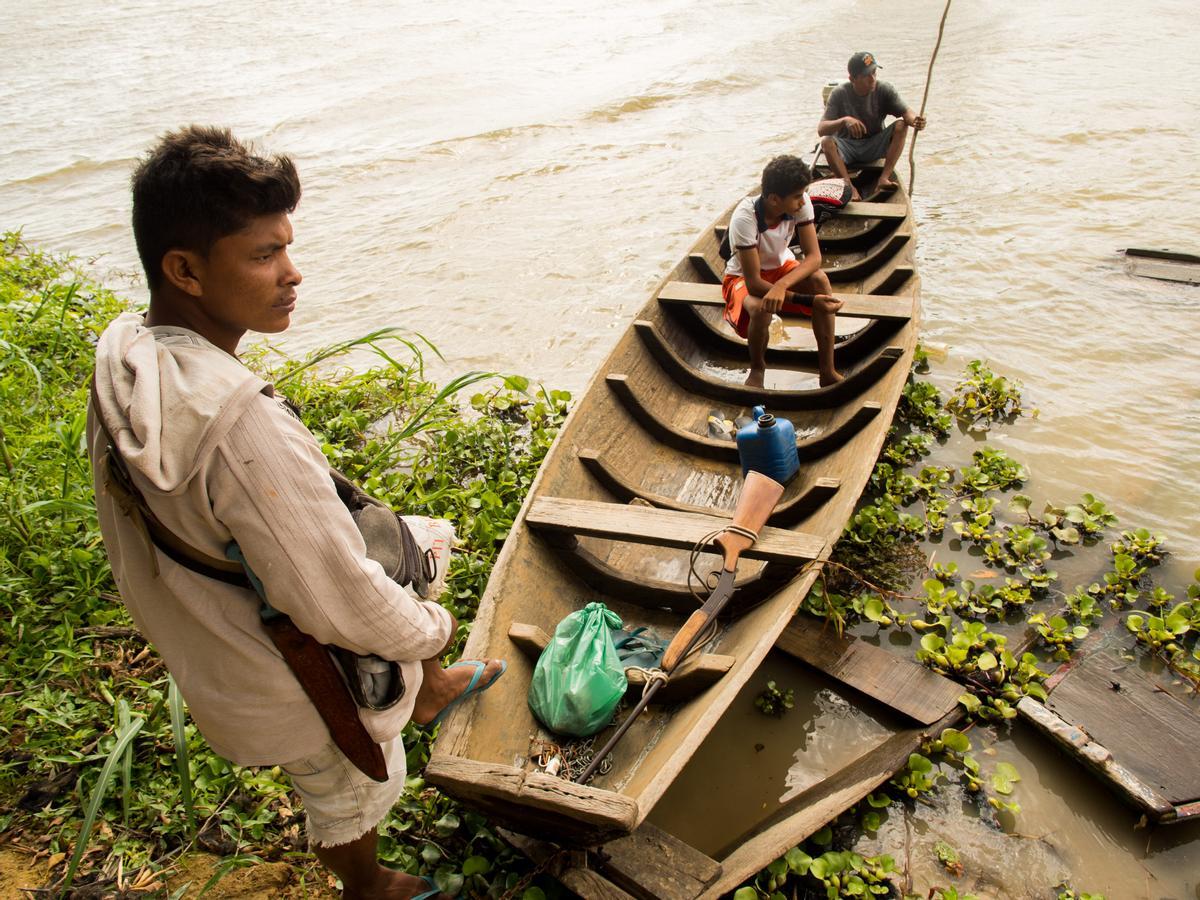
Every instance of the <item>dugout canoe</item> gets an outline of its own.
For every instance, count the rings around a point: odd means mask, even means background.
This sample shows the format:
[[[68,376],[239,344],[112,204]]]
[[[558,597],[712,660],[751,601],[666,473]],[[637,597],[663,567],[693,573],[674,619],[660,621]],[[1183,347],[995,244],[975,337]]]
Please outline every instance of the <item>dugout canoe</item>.
[[[747,347],[721,320],[719,242],[733,207],[723,212],[653,291],[566,420],[523,505],[496,563],[463,654],[467,657],[505,657],[509,671],[481,699],[461,705],[443,724],[424,774],[428,781],[512,831],[566,845],[592,846],[632,832],[640,825],[786,629],[818,572],[812,561],[824,559],[843,530],[881,449],[912,361],[920,312],[911,206],[903,188],[876,202],[853,203],[819,230],[824,268],[845,305],[838,315],[836,361],[845,381],[818,388],[814,337],[805,320],[786,320],[770,343],[766,389],[746,388]],[[600,599],[630,626],[644,625],[668,639],[698,605],[687,586],[689,551],[697,540],[729,522],[742,481],[734,442],[708,433],[711,413],[732,421],[758,403],[795,423],[801,467],[754,546],[742,556],[733,600],[716,636],[680,668],[615,750],[610,769],[583,786],[545,772],[536,762],[543,741],[557,740],[536,722],[525,701],[538,652],[563,616]],[[698,567],[703,573],[720,567],[717,555],[703,555]]]

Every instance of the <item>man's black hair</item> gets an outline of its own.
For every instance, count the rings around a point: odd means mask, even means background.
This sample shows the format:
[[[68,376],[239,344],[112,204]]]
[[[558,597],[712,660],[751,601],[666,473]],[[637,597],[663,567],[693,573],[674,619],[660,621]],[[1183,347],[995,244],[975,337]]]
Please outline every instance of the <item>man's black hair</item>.
[[[810,167],[798,157],[790,155],[780,155],[771,160],[763,170],[761,188],[761,193],[764,198],[773,194],[781,198],[785,198],[806,188],[812,181],[812,173]]]
[[[217,240],[244,229],[254,217],[292,212],[300,201],[301,191],[297,170],[291,159],[285,156],[261,157],[235,138],[229,129],[193,125],[164,135],[137,167],[132,177],[133,210],[132,221],[136,245],[151,291],[160,287],[163,277],[161,265],[164,254],[173,249],[191,250],[206,256]]]

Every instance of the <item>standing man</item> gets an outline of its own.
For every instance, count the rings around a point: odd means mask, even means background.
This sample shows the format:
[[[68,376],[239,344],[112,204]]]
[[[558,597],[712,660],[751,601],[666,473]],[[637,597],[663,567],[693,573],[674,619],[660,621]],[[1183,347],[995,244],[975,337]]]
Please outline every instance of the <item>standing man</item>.
[[[504,670],[500,660],[476,661],[443,669],[438,660],[454,640],[457,622],[445,608],[407,592],[366,555],[364,540],[338,493],[318,442],[263,381],[236,358],[238,344],[247,331],[276,334],[288,328],[302,277],[288,255],[294,232],[289,216],[300,200],[299,176],[289,157],[259,157],[224,129],[191,127],[164,136],[141,162],[133,176],[133,232],[150,291],[148,312],[119,315],[98,340],[88,438],[100,525],[119,592],[138,628],[162,655],[187,701],[194,721],[215,752],[243,766],[281,765],[306,807],[310,843],[320,860],[342,879],[346,900],[437,896],[430,881],[381,867],[376,858],[377,827],[405,787],[405,751],[399,735],[407,722],[429,723],[445,708],[489,686]],[[380,712],[343,703],[340,719],[317,709],[323,694],[300,685],[307,668],[287,662],[263,622],[257,592],[211,573],[237,554],[258,577],[263,595],[301,632],[319,642],[399,664],[401,697]],[[364,745],[372,763],[353,760]]]
[[[891,84],[877,80],[876,72],[878,65],[872,53],[863,51],[854,54],[847,63],[849,79],[831,92],[826,109],[817,129],[823,151],[835,173],[852,187],[852,200],[863,199],[850,180],[847,168],[883,157],[885,161],[875,191],[894,189],[897,185],[891,176],[905,144],[909,126],[917,131],[923,130],[927,120],[907,107]],[[884,129],[883,120],[888,114],[898,118]]]

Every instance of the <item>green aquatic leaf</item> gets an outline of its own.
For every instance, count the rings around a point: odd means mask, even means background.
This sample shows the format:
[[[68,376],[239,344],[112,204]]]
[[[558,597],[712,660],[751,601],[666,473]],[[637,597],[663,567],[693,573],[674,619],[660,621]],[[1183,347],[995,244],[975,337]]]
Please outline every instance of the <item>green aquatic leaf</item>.
[[[1011,794],[1015,783],[1021,780],[1020,774],[1013,765],[1004,761],[997,763],[991,779],[992,786],[999,793],[1005,795]]]

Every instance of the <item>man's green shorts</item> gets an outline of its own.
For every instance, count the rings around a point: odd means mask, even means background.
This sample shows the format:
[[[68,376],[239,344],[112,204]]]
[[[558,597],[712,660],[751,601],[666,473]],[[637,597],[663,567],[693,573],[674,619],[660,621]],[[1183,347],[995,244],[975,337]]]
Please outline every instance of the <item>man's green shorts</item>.
[[[895,123],[894,121],[877,134],[859,139],[835,136],[836,145],[844,163],[849,167],[866,163],[885,157],[894,132]]]

